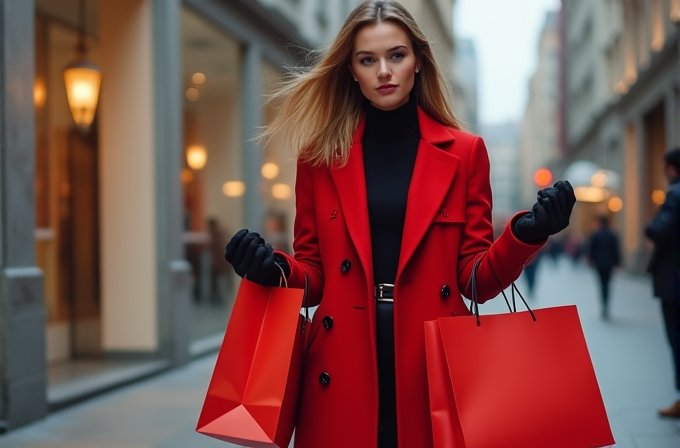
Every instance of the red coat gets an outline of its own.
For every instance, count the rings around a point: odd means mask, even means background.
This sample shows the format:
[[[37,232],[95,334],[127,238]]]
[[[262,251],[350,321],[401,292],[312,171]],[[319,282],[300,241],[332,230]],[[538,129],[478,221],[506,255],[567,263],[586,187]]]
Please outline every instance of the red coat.
[[[481,302],[496,296],[500,291],[491,267],[504,288],[519,276],[526,261],[540,247],[523,244],[513,236],[508,226],[497,241],[493,242],[488,156],[481,138],[440,124],[418,109],[421,137],[409,192],[394,298],[397,417],[400,448],[426,448],[432,445],[424,344],[423,322],[446,316],[471,314],[459,293],[469,296],[468,288],[473,261],[482,256],[478,271],[478,295]],[[337,169],[314,168],[302,163],[298,164],[296,187],[296,216],[294,234],[294,257],[286,256],[291,268],[289,286],[303,288],[305,272],[309,279],[309,305],[318,305],[311,327],[305,363],[301,404],[295,439],[295,448],[373,448],[377,443],[378,399],[372,257],[362,146],[363,122],[356,129],[347,166]],[[331,377],[326,386],[319,381],[323,372]],[[340,266],[350,261],[349,269],[344,273]]]

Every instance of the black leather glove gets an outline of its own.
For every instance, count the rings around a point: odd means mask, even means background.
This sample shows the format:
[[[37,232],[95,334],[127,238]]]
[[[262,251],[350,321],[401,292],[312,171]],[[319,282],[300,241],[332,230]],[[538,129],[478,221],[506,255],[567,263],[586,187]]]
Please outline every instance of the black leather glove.
[[[246,229],[242,229],[233,236],[226,247],[225,258],[233,267],[237,275],[259,284],[267,286],[278,286],[282,275],[281,270],[276,265],[277,262],[284,270],[285,276],[289,275],[290,269],[284,258],[277,254],[275,254],[271,245],[265,243],[264,239],[256,232],[250,232]]]
[[[526,244],[536,245],[544,241],[550,236],[559,232],[568,226],[571,213],[576,200],[572,186],[568,181],[558,181],[554,186],[539,191],[537,195],[537,201],[529,212],[517,219],[511,227],[514,235],[522,242]]]

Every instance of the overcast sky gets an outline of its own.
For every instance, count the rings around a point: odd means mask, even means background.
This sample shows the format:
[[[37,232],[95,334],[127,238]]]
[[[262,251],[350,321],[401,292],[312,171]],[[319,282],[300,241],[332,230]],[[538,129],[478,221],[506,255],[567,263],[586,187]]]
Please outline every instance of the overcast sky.
[[[455,33],[460,36],[470,38],[474,41],[478,59],[479,119],[481,124],[496,124],[520,120],[526,104],[528,81],[536,66],[538,37],[548,11],[560,9],[560,0],[457,0],[455,10]]]

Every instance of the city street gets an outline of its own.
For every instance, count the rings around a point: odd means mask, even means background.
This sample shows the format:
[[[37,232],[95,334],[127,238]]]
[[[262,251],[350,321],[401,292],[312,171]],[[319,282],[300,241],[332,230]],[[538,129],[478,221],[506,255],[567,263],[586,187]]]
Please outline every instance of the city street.
[[[531,302],[535,308],[573,303],[577,304],[616,440],[618,448],[680,448],[680,421],[662,420],[656,416],[656,409],[669,405],[676,397],[673,389],[670,357],[661,322],[658,301],[651,299],[651,288],[647,277],[618,274],[613,280],[611,321],[600,321],[595,274],[584,264],[574,266],[568,259],[561,259],[557,265],[545,256],[540,263],[537,276],[537,290]],[[193,432],[214,361],[214,356],[194,361],[185,367],[115,391],[53,414],[45,419],[0,437],[0,448],[178,448],[227,447],[232,446]],[[501,299],[482,307],[482,313],[502,311],[505,305]],[[518,284],[521,290],[527,289],[521,278]]]

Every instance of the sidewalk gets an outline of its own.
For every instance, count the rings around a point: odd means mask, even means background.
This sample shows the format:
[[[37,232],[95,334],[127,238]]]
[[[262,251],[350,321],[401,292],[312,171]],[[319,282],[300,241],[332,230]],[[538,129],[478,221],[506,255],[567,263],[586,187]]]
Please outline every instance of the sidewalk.
[[[538,270],[536,298],[531,303],[536,308],[573,303],[577,304],[616,440],[618,448],[680,448],[680,431],[676,422],[656,418],[656,409],[668,405],[674,397],[669,350],[663,333],[658,302],[652,299],[648,278],[620,274],[615,276],[612,293],[611,322],[602,322],[599,318],[595,275],[585,266],[574,267],[566,260],[561,260],[557,268],[547,258],[542,260]],[[229,448],[236,447],[193,432],[214,362],[213,356],[194,361],[190,365],[90,400],[84,403],[52,414],[46,419],[0,437],[0,448]],[[506,305],[501,298],[481,307],[481,313],[502,312]],[[521,278],[518,284],[521,290],[526,289]]]

